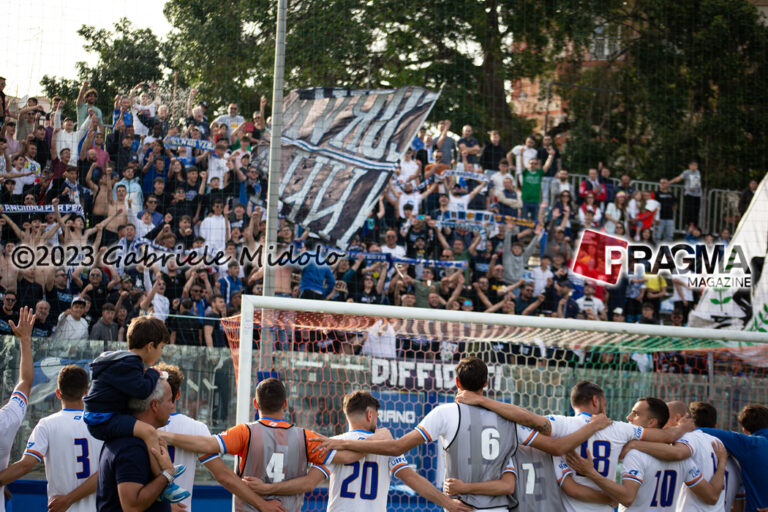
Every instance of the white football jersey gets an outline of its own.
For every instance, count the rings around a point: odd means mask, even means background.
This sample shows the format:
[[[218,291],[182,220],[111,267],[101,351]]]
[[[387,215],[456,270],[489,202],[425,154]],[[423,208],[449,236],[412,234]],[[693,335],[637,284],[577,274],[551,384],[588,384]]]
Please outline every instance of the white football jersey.
[[[741,475],[741,468],[737,461],[732,456],[728,456],[726,464],[724,483],[724,512],[730,512],[735,502],[740,501],[743,503],[746,498]]]
[[[91,436],[83,419],[83,409],[64,409],[41,419],[31,433],[24,454],[33,456],[45,465],[48,498],[68,493],[80,485],[92,474],[98,472],[98,464],[103,443]],[[96,509],[96,494],[94,493],[73,504],[69,510],[76,512],[90,512]]]
[[[391,478],[404,468],[408,467],[408,462],[403,456],[393,457],[382,455],[368,454],[360,460],[351,464],[332,464],[326,465],[330,473],[328,512],[386,512]],[[364,440],[373,434],[365,430],[355,430],[333,437],[339,439]],[[312,465],[323,471],[319,466]]]
[[[175,465],[182,464],[186,465],[186,471],[174,480],[178,485],[192,493],[195,479],[196,465],[197,461],[204,463],[219,457],[219,453],[211,454],[204,454],[198,457],[198,454],[169,445],[168,448],[171,459]],[[210,431],[206,425],[183,414],[179,413],[172,413],[169,419],[169,423],[159,430],[177,434],[196,435],[210,437]],[[191,504],[192,500],[192,495],[181,502],[185,505],[188,512],[192,510]]]
[[[0,470],[5,470],[8,466],[11,451],[15,436],[20,426],[26,411],[28,402],[28,398],[20,391],[14,390],[7,404],[0,409],[0,432],[2,432],[2,437],[0,437]],[[5,512],[4,487],[0,487],[0,512]]]
[[[614,422],[609,426],[597,432],[586,442],[581,445],[580,454],[585,458],[587,450],[591,453],[596,470],[603,476],[614,480],[617,470],[618,458],[623,447],[629,440],[640,439],[644,438],[645,430],[641,427],[622,422]],[[554,457],[553,461],[558,482],[561,486],[566,476],[572,476],[577,483],[599,490],[598,486],[586,477],[576,474],[567,464],[564,457]],[[580,501],[563,494],[563,503],[567,512],[612,512],[613,508],[608,505],[602,505]],[[577,431],[590,421],[591,415],[586,413],[582,413],[574,417],[558,417],[558,422],[562,422],[564,426],[558,426],[566,435]]]
[[[677,441],[686,445],[691,451],[691,456],[695,463],[701,470],[704,478],[708,481],[712,478],[716,470],[717,464],[717,459],[712,444],[718,439],[700,430],[696,430],[687,434]],[[724,509],[725,492],[721,492],[718,502],[714,505],[710,505],[703,503],[700,499],[687,489],[683,489],[677,508],[678,511],[691,512],[722,512]]]
[[[702,473],[691,458],[675,462],[665,462],[637,450],[630,450],[623,461],[622,481],[630,480],[640,484],[635,500],[630,507],[619,506],[620,512],[645,512],[649,510],[661,512],[674,511],[683,487],[691,488],[702,482]]]

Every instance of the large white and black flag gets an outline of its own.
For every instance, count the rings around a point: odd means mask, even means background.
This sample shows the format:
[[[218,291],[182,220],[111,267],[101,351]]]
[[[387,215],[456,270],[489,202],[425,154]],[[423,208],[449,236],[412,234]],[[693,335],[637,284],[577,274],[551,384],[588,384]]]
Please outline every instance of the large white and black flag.
[[[345,250],[353,235],[363,224],[374,206],[401,158],[440,94],[419,87],[409,86],[390,90],[354,90],[334,88],[318,88],[293,91],[286,97],[284,109],[284,127],[282,137],[282,176],[279,193],[282,204],[281,215],[316,234],[328,243]],[[255,164],[267,168],[269,134],[255,152]]]

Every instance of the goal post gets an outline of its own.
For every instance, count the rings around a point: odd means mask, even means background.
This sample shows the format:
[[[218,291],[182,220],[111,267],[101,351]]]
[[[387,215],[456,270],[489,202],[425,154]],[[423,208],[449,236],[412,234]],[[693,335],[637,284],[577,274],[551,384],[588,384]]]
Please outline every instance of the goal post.
[[[487,392],[492,398],[518,404],[541,414],[570,414],[569,389],[581,379],[594,381],[605,390],[609,416],[623,419],[638,396],[655,396],[667,400],[709,400],[719,409],[721,427],[737,428],[736,413],[744,404],[768,402],[768,333],[733,331],[440,310],[273,297],[243,296],[240,317],[225,318],[222,322],[230,343],[237,376],[237,422],[254,421],[252,394],[260,378],[279,376],[288,390],[289,409],[286,420],[324,435],[336,435],[347,429],[342,409],[343,395],[356,390],[368,390],[380,401],[379,422],[399,437],[413,429],[421,418],[439,404],[453,401],[455,394],[455,365],[461,357],[472,355],[484,359],[490,372]],[[442,485],[442,459],[433,445],[410,452],[409,459],[423,475],[436,485]],[[390,492],[393,510],[430,509],[425,502],[394,482]],[[325,510],[326,489],[317,489],[308,498],[304,510]]]

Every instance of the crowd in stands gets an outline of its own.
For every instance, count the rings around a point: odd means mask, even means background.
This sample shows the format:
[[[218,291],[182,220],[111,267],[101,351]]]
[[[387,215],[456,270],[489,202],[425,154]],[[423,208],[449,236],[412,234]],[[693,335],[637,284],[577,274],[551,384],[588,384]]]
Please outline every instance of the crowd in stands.
[[[233,256],[264,243],[267,177],[251,160],[251,153],[266,127],[264,97],[259,110],[246,117],[233,102],[223,115],[215,116],[193,88],[188,98],[186,119],[173,120],[155,85],[140,83],[127,94],[115,97],[113,113],[102,112],[96,105],[99,93],[84,82],[77,98],[53,98],[48,112],[32,97],[22,106],[13,106],[0,96],[0,205],[79,205],[84,215],[56,211],[2,215],[0,269],[3,302],[0,311],[0,334],[7,334],[22,305],[37,307],[36,335],[73,339],[125,340],[125,326],[134,316],[150,312],[168,323],[174,344],[228,346],[219,318],[239,312],[241,294],[261,294],[264,269],[256,261],[221,265],[131,264],[123,257],[147,250],[219,250]],[[467,124],[455,136],[449,120],[439,121],[435,132],[421,128],[375,208],[351,244],[352,255],[330,266],[284,266],[276,269],[276,295],[373,304],[654,324],[684,325],[700,294],[685,279],[640,273],[623,276],[614,288],[587,281],[570,271],[580,234],[586,227],[653,245],[682,237],[691,242],[728,244],[730,232],[703,233],[697,226],[702,191],[701,170],[694,159],[679,175],[660,180],[657,192],[637,190],[628,174],[615,179],[603,163],[587,170],[585,178],[576,184],[563,164],[564,154],[549,135],[528,137],[518,145],[505,142],[493,130],[482,143]],[[18,244],[63,249],[75,261],[18,270],[10,257]],[[281,220],[278,238],[281,249],[320,250],[316,240],[299,226]],[[483,211],[506,216],[480,228],[466,216],[449,216],[456,211]],[[388,264],[367,253],[430,260],[436,264]],[[166,145],[169,135],[212,142],[195,147]],[[669,187],[677,182],[684,184],[683,209]],[[687,233],[676,233],[674,218],[682,210]],[[111,265],[105,255],[114,246],[123,259]],[[62,115],[66,103],[75,102],[76,117]],[[465,261],[463,270],[439,263]],[[92,247],[93,263],[81,250]],[[753,193],[757,184],[753,182],[744,197]]]

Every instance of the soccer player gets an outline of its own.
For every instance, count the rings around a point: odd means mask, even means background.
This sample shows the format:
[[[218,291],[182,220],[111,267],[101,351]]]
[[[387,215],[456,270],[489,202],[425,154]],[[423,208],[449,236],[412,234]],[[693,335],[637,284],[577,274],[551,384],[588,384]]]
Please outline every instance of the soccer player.
[[[677,461],[691,457],[702,473],[704,479],[711,480],[718,468],[717,455],[713,447],[717,445],[717,438],[703,432],[700,427],[707,427],[716,425],[717,414],[716,409],[710,404],[702,402],[692,402],[689,407],[679,401],[672,401],[667,404],[669,409],[671,426],[690,415],[697,429],[680,438],[674,445],[667,445],[655,443],[634,443],[630,446],[662,460]],[[676,510],[687,512],[721,512],[724,508],[725,493],[720,492],[717,501],[713,503],[709,503],[702,500],[689,489],[684,488],[678,501]]]
[[[514,421],[542,430],[549,424],[547,419],[515,406],[509,406],[514,413],[511,418],[504,418],[483,408],[463,404],[449,403],[434,408],[419,424],[415,430],[396,440],[382,441],[335,439],[325,440],[318,448],[347,450],[384,455],[398,456],[421,444],[441,438],[446,458],[446,481],[455,490],[457,486],[461,489],[457,495],[460,500],[476,509],[505,510],[516,506],[516,500],[509,492],[514,486],[513,475],[504,475],[519,440],[525,445],[530,445],[552,453],[563,454],[577,446],[609,423],[606,418],[592,423],[570,436],[558,439],[538,435],[538,431],[518,425]],[[488,372],[486,364],[478,358],[470,357],[461,360],[456,367],[456,384],[458,389],[481,394],[487,383]],[[501,480],[509,482],[503,492],[492,492],[482,484]]]
[[[5,485],[17,480],[31,471],[38,462],[44,462],[49,503],[56,503],[56,507],[64,510],[88,512],[95,510],[96,506],[97,465],[103,442],[92,438],[83,420],[83,397],[88,391],[88,374],[84,369],[76,365],[69,365],[62,368],[58,374],[56,395],[61,401],[62,409],[58,412],[41,419],[32,431],[22,458],[0,473],[0,479]]]
[[[755,510],[768,509],[768,474],[765,470],[765,462],[768,458],[768,406],[753,404],[744,407],[737,417],[744,433],[730,432],[713,428],[702,428],[702,431],[716,437],[722,441],[728,451],[738,462],[741,467],[741,477],[745,491],[745,510],[750,511]],[[727,484],[730,490],[731,481]]]
[[[19,380],[7,404],[0,409],[0,431],[2,435],[0,442],[0,468],[7,468],[11,450],[16,433],[20,426],[26,411],[28,403],[28,398],[32,385],[34,377],[33,357],[31,347],[31,334],[34,326],[35,318],[31,308],[25,307],[20,310],[18,324],[9,321],[12,331],[19,340],[20,346],[20,354]],[[5,512],[4,488],[5,483],[0,480],[0,512]]]
[[[716,450],[718,461],[718,470],[709,481],[703,478],[702,473],[691,458],[675,462],[662,461],[636,450],[630,450],[624,459],[621,484],[617,483],[614,479],[601,475],[595,467],[588,451],[586,459],[574,453],[567,454],[566,459],[571,468],[594,482],[607,494],[619,502],[621,511],[674,511],[683,484],[704,502],[716,504],[723,487],[725,463],[728,454],[722,444],[718,443]],[[669,418],[669,411],[667,406],[661,399],[650,397],[639,398],[626,420],[633,425],[645,428],[664,428]]]
[[[320,443],[311,440],[321,437],[314,432],[292,425],[283,419],[284,412],[288,405],[286,389],[280,380],[269,378],[260,382],[256,389],[254,404],[258,410],[260,419],[253,423],[237,425],[216,436],[206,436],[164,433],[160,434],[170,445],[198,453],[227,453],[239,456],[239,475],[256,477],[269,483],[291,479],[306,475],[308,462],[328,474],[327,463],[349,464],[358,461],[363,455],[341,451],[334,451],[323,454],[310,449]],[[304,499],[303,495],[277,497],[287,512],[300,512]],[[236,498],[237,510],[256,510],[243,502],[240,498]]]
[[[329,464],[328,468],[330,472],[328,512],[358,512],[362,509],[383,512],[387,511],[387,500],[392,476],[396,476],[407,485],[427,499],[451,512],[468,512],[471,508],[443,494],[410,466],[404,457],[393,457],[378,455],[366,455],[362,460],[349,465]],[[344,397],[344,411],[348,421],[350,431],[335,438],[359,440],[368,439],[377,429],[377,419],[380,402],[367,391],[356,391]],[[246,478],[253,490],[261,494],[302,494],[315,488],[328,476],[320,468],[312,467],[306,476],[277,483],[265,484],[258,479]],[[511,491],[508,482],[493,482],[502,493],[514,492],[514,479],[512,479]],[[509,467],[508,472],[513,475],[514,467]]]
[[[206,466],[217,481],[229,491],[263,512],[274,512],[284,510],[276,500],[268,502],[249,490],[240,478],[230,468],[226,466],[217,453],[203,455],[198,457],[196,453],[169,445],[168,450],[169,456],[174,464],[183,464],[187,470],[175,480],[185,489],[193,489],[196,466],[197,460]],[[211,435],[206,425],[176,411],[176,405],[181,393],[181,385],[185,376],[177,366],[162,363],[154,366],[155,370],[167,373],[172,396],[173,408],[168,425],[159,430],[166,432],[196,435],[210,437]],[[186,512],[192,512],[192,496],[181,502],[186,508]]]
[[[649,429],[620,422],[613,422],[610,426],[597,432],[581,445],[580,451],[586,456],[588,450],[592,453],[595,467],[603,475],[614,475],[623,445],[632,439],[644,439],[659,443],[673,442],[690,430],[689,426],[679,426],[663,430]],[[613,499],[598,490],[597,485],[581,475],[575,475],[563,458],[556,456],[553,460],[554,469],[557,482],[564,493],[562,497],[564,509],[569,512],[584,511],[609,512],[613,510]],[[602,389],[594,383],[582,380],[572,388],[570,398],[571,404],[577,415],[573,417],[555,416],[548,416],[546,425],[541,429],[546,433],[550,433],[553,438],[561,438],[588,425],[594,414],[604,414],[607,403]],[[478,405],[491,410],[507,418],[514,417],[514,406],[485,398],[477,402],[477,397],[469,393],[464,393],[456,399],[463,401],[471,400]]]

